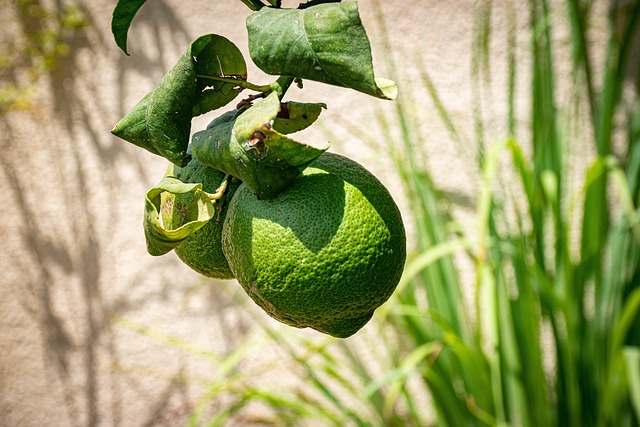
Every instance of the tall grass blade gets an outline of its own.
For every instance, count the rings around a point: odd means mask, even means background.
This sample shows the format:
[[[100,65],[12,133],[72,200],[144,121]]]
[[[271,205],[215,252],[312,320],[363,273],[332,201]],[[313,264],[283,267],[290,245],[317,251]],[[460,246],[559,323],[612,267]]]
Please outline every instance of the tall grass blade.
[[[634,412],[635,412],[636,419],[640,419],[640,348],[636,347],[627,347],[624,352],[625,361],[628,371],[629,390],[630,398]]]
[[[596,123],[596,96],[593,81],[592,63],[587,41],[588,20],[591,4],[577,0],[567,0],[567,4],[568,14],[571,32],[571,40],[573,51],[573,59],[574,73],[578,73],[581,69],[584,76],[581,80],[586,88],[588,98],[590,121],[592,125]]]
[[[507,122],[508,136],[513,139],[516,134],[516,106],[515,108],[517,94],[516,90],[517,72],[517,22],[516,7],[513,0],[505,3],[507,14],[508,29],[507,34],[507,73],[508,77],[507,94],[508,111],[507,116]]]

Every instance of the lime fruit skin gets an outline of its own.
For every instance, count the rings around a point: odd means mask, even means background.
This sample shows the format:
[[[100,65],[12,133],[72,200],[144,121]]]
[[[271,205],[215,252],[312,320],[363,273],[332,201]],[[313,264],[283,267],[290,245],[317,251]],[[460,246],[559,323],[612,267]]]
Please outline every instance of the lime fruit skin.
[[[309,327],[332,336],[345,338],[355,333],[369,321],[375,310],[391,296],[401,277],[406,257],[406,235],[400,212],[389,192],[373,175],[356,162],[336,154],[324,153],[307,168],[290,186],[274,199],[260,200],[243,184],[239,187],[230,203],[223,228],[222,247],[232,271],[248,295],[272,317],[286,324],[300,328]]]
[[[229,201],[241,183],[233,180],[229,182],[222,204],[216,207],[217,214],[205,225],[186,239],[174,250],[180,260],[192,269],[205,276],[218,279],[233,279],[234,277],[222,250],[221,241],[223,225]],[[172,165],[166,173],[175,177],[186,183],[201,183],[203,190],[209,193],[215,193],[225,177],[224,173],[203,164],[193,157],[188,164],[182,168]]]

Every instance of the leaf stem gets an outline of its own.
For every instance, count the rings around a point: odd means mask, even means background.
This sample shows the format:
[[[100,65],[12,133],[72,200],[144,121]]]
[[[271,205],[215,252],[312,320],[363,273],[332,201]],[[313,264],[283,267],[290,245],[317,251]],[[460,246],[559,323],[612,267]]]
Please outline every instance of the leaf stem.
[[[199,74],[195,76],[198,78],[203,78],[222,82],[234,84],[239,87],[260,92],[268,92],[272,90],[272,85],[256,85],[242,79],[233,77],[224,77]]]
[[[221,220],[222,207],[221,207],[224,202],[229,181],[234,178],[230,174],[226,174],[223,180],[217,189],[215,193],[211,194],[207,193],[208,197],[214,205],[217,212],[216,223],[219,224]]]
[[[291,85],[295,80],[295,77],[289,76],[281,76],[273,83],[266,85],[256,85],[240,78],[215,76],[209,75],[197,74],[196,77],[234,84],[237,86],[242,88],[264,93],[269,93],[273,91],[277,91],[279,99],[282,99],[284,95]]]
[[[251,10],[256,11],[260,10],[261,8],[265,6],[263,3],[258,0],[241,0],[245,5],[251,9]]]
[[[289,76],[280,76],[275,82],[270,85],[270,89],[277,92],[279,99],[283,99],[284,95],[291,85],[295,80],[295,77]]]
[[[226,191],[228,184],[228,183],[231,178],[230,174],[226,174],[223,180],[219,186],[213,194],[208,194],[209,199],[213,201],[220,200],[224,195]]]

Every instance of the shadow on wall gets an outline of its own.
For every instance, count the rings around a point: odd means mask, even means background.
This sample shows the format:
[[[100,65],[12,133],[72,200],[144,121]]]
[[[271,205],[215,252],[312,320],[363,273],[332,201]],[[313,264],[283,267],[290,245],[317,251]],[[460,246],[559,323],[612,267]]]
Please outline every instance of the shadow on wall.
[[[25,40],[31,47],[31,61],[20,61],[0,69],[1,80],[17,87],[24,83],[23,74],[40,66],[41,78],[32,84],[40,91],[35,103],[44,99],[52,111],[43,113],[40,103],[25,112],[0,111],[1,156],[0,161],[0,186],[6,198],[12,202],[10,215],[0,227],[0,237],[5,238],[18,229],[17,250],[7,255],[8,268],[13,271],[7,292],[29,316],[28,323],[40,342],[32,345],[42,349],[43,359],[35,362],[41,369],[44,364],[44,381],[51,396],[60,393],[64,408],[57,408],[69,421],[56,420],[62,425],[97,425],[109,420],[109,424],[121,425],[124,402],[120,392],[123,386],[113,373],[113,366],[119,366],[119,345],[111,320],[114,314],[122,315],[139,308],[153,298],[139,288],[145,284],[142,271],[126,279],[125,292],[113,298],[112,286],[119,281],[117,265],[121,244],[114,241],[109,225],[122,223],[123,212],[117,201],[123,197],[122,182],[135,183],[136,197],[141,200],[144,186],[158,177],[148,177],[140,157],[133,156],[127,145],[109,134],[110,126],[126,113],[124,104],[127,73],[160,76],[169,68],[163,53],[184,49],[191,37],[164,0],[155,0],[152,7],[143,8],[136,18],[136,26],[150,36],[146,41],[157,56],[148,56],[143,52],[137,53],[136,61],[127,61],[119,50],[116,65],[113,60],[116,47],[110,35],[101,33],[95,24],[106,19],[92,16],[95,10],[107,10],[100,2],[85,2],[77,5],[85,21],[70,30],[59,33],[56,41],[66,54],[60,57],[45,57],[43,36],[51,29],[51,18],[65,15],[63,2],[53,2],[48,10],[36,0],[3,4],[4,9],[11,8],[18,20],[14,40]],[[149,425],[157,423],[173,395],[184,392],[182,384],[171,382],[145,406]],[[0,414],[19,414],[20,397],[0,399]],[[166,288],[171,279],[161,277],[153,279]],[[165,33],[169,33],[176,46],[167,46]],[[46,419],[48,409],[33,401]],[[124,179],[119,173],[123,168],[130,172]],[[56,62],[42,67],[43,58]],[[116,76],[112,79],[104,78],[109,71]],[[36,350],[30,357],[39,357]],[[213,306],[222,302],[210,301]]]

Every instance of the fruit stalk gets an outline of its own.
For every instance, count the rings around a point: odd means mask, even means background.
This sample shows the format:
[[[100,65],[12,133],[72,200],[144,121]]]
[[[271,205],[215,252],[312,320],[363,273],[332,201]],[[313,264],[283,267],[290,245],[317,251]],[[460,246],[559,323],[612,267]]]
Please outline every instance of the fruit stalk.
[[[220,185],[213,194],[207,193],[210,200],[215,201],[222,199],[226,191],[228,184],[228,182],[231,176],[228,174],[226,174],[223,180]]]

